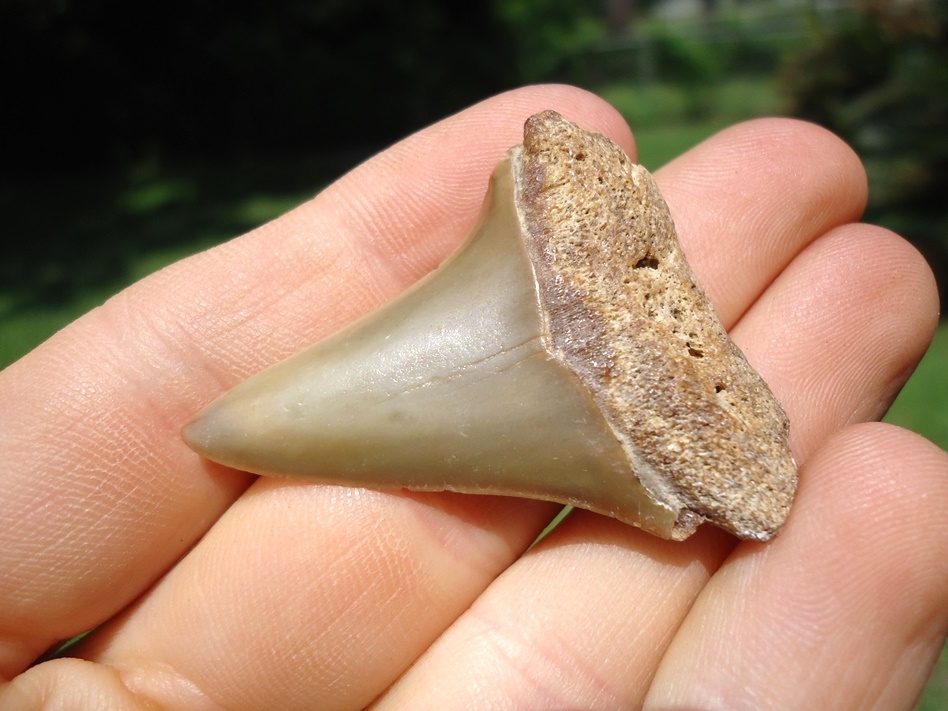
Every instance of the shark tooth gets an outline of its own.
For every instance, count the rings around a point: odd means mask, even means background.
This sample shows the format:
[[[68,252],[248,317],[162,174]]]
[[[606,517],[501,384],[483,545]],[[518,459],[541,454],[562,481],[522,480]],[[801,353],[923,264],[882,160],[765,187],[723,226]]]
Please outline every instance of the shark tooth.
[[[789,449],[789,420],[770,390],[728,336],[686,262],[668,210],[651,175],[605,136],[585,131],[550,110],[526,121],[523,145],[512,148],[492,173],[480,219],[465,242],[438,268],[394,300],[306,350],[241,383],[205,408],[183,431],[184,440],[202,456],[228,466],[260,474],[366,487],[508,495],[556,501],[611,516],[665,538],[682,540],[706,520],[744,539],[768,540],[788,517],[798,473]]]

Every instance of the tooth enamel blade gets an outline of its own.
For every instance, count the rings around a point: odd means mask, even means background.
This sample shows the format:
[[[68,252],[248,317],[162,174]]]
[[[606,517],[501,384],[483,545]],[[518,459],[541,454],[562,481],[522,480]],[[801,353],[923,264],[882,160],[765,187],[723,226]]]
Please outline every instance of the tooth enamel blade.
[[[766,540],[775,534],[787,516],[796,484],[796,468],[788,444],[789,423],[780,405],[725,332],[681,253],[668,210],[651,176],[603,136],[585,132],[551,111],[527,121],[524,145],[513,148],[494,171],[480,220],[465,243],[440,267],[395,300],[320,343],[242,383],[210,405],[183,429],[184,439],[199,453],[222,464],[262,474],[362,486],[507,495],[553,500],[606,514],[666,538],[684,539],[706,520],[744,538]]]

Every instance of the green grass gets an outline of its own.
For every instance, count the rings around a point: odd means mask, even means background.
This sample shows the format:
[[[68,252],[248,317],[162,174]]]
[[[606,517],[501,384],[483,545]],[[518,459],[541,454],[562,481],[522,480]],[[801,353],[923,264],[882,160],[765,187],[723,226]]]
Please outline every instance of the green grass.
[[[319,158],[306,157],[236,166],[199,167],[153,172],[147,176],[83,175],[36,186],[16,196],[0,194],[0,207],[8,217],[7,232],[34,251],[29,261],[16,253],[6,256],[0,287],[0,369],[7,366],[64,326],[139,279],[171,263],[259,226],[306,200],[347,167],[338,161],[327,162]],[[18,258],[24,268],[16,268]]]
[[[943,649],[934,671],[927,684],[924,692],[915,708],[915,711],[943,711],[948,708],[948,645]]]
[[[781,114],[784,102],[771,79],[757,77],[740,77],[699,87],[690,87],[664,83],[658,83],[642,86],[632,83],[610,84],[598,88],[596,92],[618,109],[633,129],[639,152],[639,161],[649,169],[654,170],[725,127],[747,119]]]
[[[936,333],[929,350],[889,411],[885,420],[899,425],[922,435],[939,445],[943,449],[948,450],[948,323],[942,323]]]
[[[921,434],[942,448],[948,451],[948,323],[942,323],[936,333],[930,348],[890,409],[884,420]],[[916,707],[916,711],[941,711],[948,708],[948,645],[943,651],[921,699]]]

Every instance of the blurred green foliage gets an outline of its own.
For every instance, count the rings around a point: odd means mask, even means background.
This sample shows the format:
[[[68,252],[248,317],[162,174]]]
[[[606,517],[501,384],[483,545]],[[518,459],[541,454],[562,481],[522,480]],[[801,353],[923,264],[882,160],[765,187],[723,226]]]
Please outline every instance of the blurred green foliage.
[[[27,235],[26,244],[32,231],[47,231],[47,243],[56,238],[58,252],[35,261],[29,272],[37,282],[33,290],[16,288],[9,283],[0,284],[0,369],[22,356],[63,326],[83,315],[129,284],[169,264],[252,229],[306,201],[342,168],[319,158],[301,156],[296,158],[173,169],[121,179],[110,174],[65,178],[24,196],[20,204],[8,212],[7,227],[15,234]],[[12,270],[13,250],[6,250],[4,270]]]
[[[0,57],[5,67],[4,131],[0,135],[0,203],[8,236],[0,264],[0,310],[31,308],[36,303],[65,304],[129,271],[136,253],[193,242],[195,235],[212,231],[224,238],[250,227],[214,205],[230,205],[234,195],[321,185],[364,157],[425,124],[518,82],[513,35],[487,4],[410,0],[271,0],[266,3],[235,4],[216,0],[140,0],[12,0],[0,4]],[[186,223],[180,208],[191,208]]]
[[[514,55],[517,78],[519,84],[534,83],[564,78],[565,65],[573,57],[599,45],[603,39],[605,31],[600,8],[596,5],[575,0],[493,0],[491,5],[496,17],[505,27],[509,33]]]
[[[791,112],[836,132],[854,148],[866,165],[870,186],[870,201],[867,219],[890,227],[911,240],[925,254],[936,273],[944,301],[948,279],[948,211],[944,202],[948,189],[948,0],[931,0],[907,3],[894,0],[860,0],[859,10],[843,28],[824,32],[818,29],[815,41],[787,64],[782,75],[783,87],[792,100]]]
[[[512,35],[486,4],[411,0],[270,0],[265,3],[232,3],[221,0],[141,0],[132,4],[118,0],[9,0],[0,5],[0,57],[7,68],[6,94],[17,99],[5,104],[4,160],[0,174],[42,174],[52,169],[121,166],[150,157],[221,160],[266,152],[332,151],[343,145],[385,145],[419,126],[517,82]]]
[[[920,434],[944,449],[948,452],[948,323],[943,322],[935,334],[931,346],[920,364],[886,415],[885,420]]]

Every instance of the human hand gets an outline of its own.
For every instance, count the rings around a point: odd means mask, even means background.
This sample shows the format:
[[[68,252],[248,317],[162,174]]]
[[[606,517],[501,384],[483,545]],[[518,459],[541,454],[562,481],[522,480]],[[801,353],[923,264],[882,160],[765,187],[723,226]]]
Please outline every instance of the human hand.
[[[519,138],[525,117],[550,107],[584,127],[608,134],[634,156],[632,137],[617,113],[591,95],[566,87],[532,87],[494,98],[411,137],[365,164],[295,211],[243,237],[156,273],[85,316],[0,374],[3,545],[0,549],[0,667],[11,682],[0,688],[0,708],[219,709],[665,709],[910,709],[943,643],[948,595],[948,455],[919,437],[891,426],[863,423],[881,416],[926,347],[938,314],[931,272],[910,245],[883,229],[857,224],[866,198],[865,174],[853,153],[823,129],[790,120],[760,120],[727,129],[656,173],[690,263],[734,338],[791,416],[793,449],[802,469],[797,502],[781,535],[768,544],[741,543],[707,526],[683,544],[663,541],[614,520],[578,510],[537,546],[523,553],[557,510],[549,503],[497,497],[383,492],[252,478],[199,459],[181,441],[178,430],[199,408],[238,381],[324,336],[397,293],[440,262],[462,239],[478,213],[491,167]],[[27,668],[50,644],[98,627],[69,657]]]

